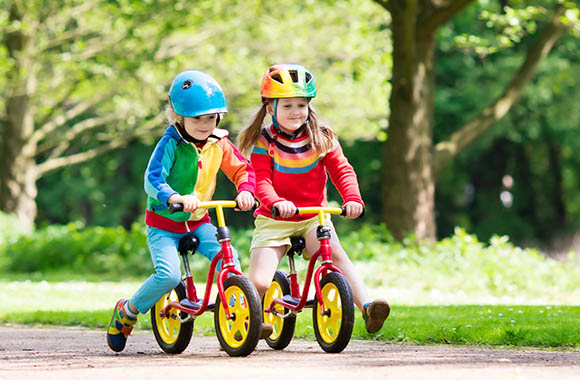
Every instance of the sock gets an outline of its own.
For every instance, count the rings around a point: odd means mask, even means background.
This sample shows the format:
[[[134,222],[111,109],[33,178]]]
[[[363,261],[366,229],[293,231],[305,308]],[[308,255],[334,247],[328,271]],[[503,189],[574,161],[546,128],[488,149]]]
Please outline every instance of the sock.
[[[370,306],[371,306],[372,302],[368,302],[364,304],[363,307],[364,311],[363,314],[367,314],[367,311]]]
[[[124,303],[123,307],[123,311],[128,318],[131,319],[136,319],[138,314],[136,314],[133,312],[131,310],[129,306],[129,302],[128,300]]]

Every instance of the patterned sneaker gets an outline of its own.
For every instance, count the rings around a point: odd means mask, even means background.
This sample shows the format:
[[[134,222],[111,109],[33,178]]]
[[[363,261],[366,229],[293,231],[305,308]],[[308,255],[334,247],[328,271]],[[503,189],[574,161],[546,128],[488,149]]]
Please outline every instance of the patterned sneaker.
[[[137,319],[126,316],[123,307],[126,301],[125,299],[121,299],[116,303],[114,310],[113,315],[107,330],[107,342],[109,346],[113,351],[118,352],[122,351],[125,347],[127,339],[132,330],[134,324],[136,323]]]
[[[382,327],[384,322],[389,315],[390,311],[390,307],[387,301],[383,299],[378,299],[364,305],[365,312],[363,314],[363,318],[365,322],[365,326],[368,333],[375,333],[379,331]]]

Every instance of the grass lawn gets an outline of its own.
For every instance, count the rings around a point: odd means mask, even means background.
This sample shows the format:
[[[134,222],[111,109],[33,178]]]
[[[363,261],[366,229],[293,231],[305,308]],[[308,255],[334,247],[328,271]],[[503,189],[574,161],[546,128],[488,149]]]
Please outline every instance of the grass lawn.
[[[412,306],[399,304],[394,300],[392,306],[392,313],[382,330],[377,334],[371,335],[366,333],[360,312],[356,312],[353,339],[370,339],[383,340],[395,343],[478,345],[487,346],[523,346],[546,347],[576,350],[580,348],[580,306],[556,305],[477,305],[461,304]],[[0,281],[0,323],[5,325],[16,324],[82,326],[104,330],[110,319],[113,305],[118,298],[132,294],[140,284],[139,282],[60,282]],[[306,308],[298,317],[295,337],[315,340],[312,324],[312,311]],[[194,334],[214,335],[213,313],[206,313],[195,320]],[[151,326],[149,313],[140,317],[136,329],[150,330]],[[418,301],[410,299],[414,305]]]

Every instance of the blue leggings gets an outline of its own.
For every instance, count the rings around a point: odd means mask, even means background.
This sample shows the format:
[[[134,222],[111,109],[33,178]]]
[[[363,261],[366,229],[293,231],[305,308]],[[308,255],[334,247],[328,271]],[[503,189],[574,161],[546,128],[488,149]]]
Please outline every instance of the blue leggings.
[[[181,268],[181,261],[178,252],[178,246],[180,239],[189,233],[175,233],[152,227],[147,226],[147,241],[155,271],[140,287],[132,297],[131,302],[140,313],[146,313],[160,298],[178,285],[182,277]],[[199,245],[197,251],[211,261],[220,251],[221,247],[216,238],[216,227],[210,223],[204,223],[190,233],[199,239]],[[232,248],[235,266],[240,271],[240,266],[237,251]],[[221,260],[219,260],[217,269],[221,269]]]

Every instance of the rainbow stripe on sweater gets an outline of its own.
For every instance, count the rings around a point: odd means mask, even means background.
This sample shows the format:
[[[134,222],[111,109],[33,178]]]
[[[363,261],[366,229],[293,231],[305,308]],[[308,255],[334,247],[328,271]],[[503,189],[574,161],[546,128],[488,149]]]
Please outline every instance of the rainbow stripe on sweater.
[[[264,128],[258,141],[252,150],[252,154],[268,155],[272,158],[275,170],[280,172],[294,174],[301,174],[306,173],[315,168],[318,164],[321,158],[310,146],[311,139],[308,135],[291,141],[277,137],[271,128]]]

